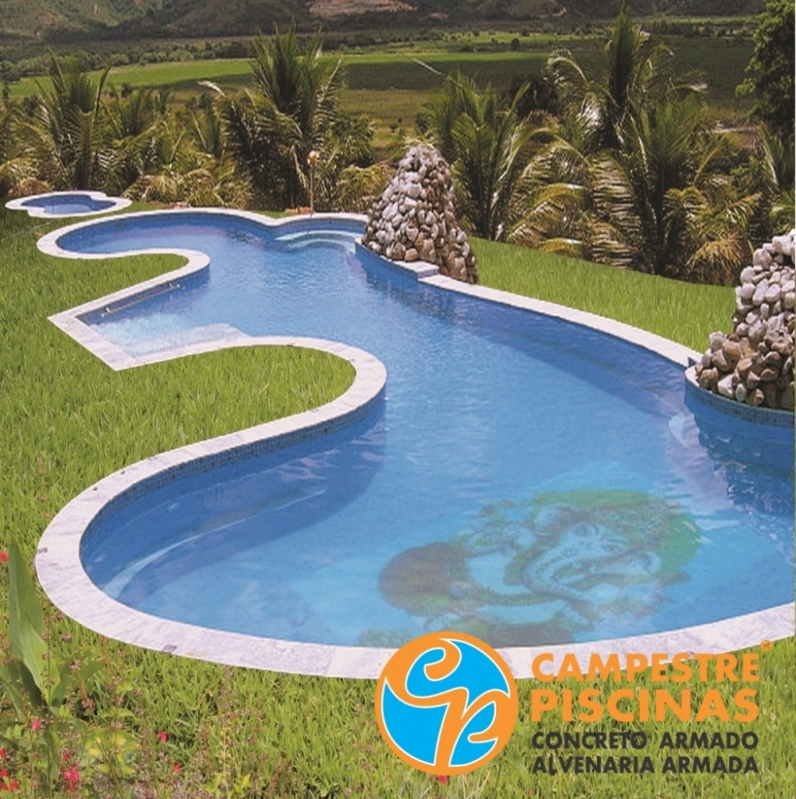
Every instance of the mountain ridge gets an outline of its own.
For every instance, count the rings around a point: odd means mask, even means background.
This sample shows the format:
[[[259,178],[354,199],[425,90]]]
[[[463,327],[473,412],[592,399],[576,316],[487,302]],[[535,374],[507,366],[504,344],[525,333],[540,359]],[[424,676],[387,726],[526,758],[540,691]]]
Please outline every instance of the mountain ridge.
[[[57,0],[0,0],[0,38],[5,40],[28,39],[43,43],[74,38],[135,38],[139,36],[202,37],[257,34],[294,20],[301,29],[321,25],[333,27],[430,26],[443,24],[500,23],[556,21],[561,24],[610,19],[615,15],[617,4],[600,0]],[[759,13],[766,0],[634,0],[629,5],[636,16],[705,17],[749,16]]]

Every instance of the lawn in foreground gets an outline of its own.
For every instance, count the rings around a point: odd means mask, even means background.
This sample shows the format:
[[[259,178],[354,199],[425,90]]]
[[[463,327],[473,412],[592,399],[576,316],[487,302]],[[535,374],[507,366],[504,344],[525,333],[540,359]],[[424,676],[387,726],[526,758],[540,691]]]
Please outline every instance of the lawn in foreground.
[[[521,684],[521,720],[505,751],[486,768],[444,784],[402,765],[380,739],[372,707],[375,684],[223,668],[109,642],[52,612],[49,644],[69,656],[103,660],[103,667],[74,712],[89,722],[105,725],[115,722],[136,735],[141,744],[131,756],[138,775],[127,779],[165,799],[188,796],[383,797],[442,796],[643,798],[789,796],[796,777],[793,760],[796,645],[781,641],[761,657],[760,720],[743,727],[758,732],[760,773],[722,778],[714,775],[668,776],[532,775],[531,736],[539,727],[529,721],[529,683]],[[45,320],[48,315],[176,267],[176,257],[141,257],[103,261],[59,260],[41,254],[34,245],[38,236],[58,225],[0,209],[0,328],[3,338],[0,403],[5,457],[0,479],[1,549],[15,536],[29,560],[49,519],[72,497],[113,470],[156,452],[312,407],[340,394],[351,383],[350,365],[325,354],[278,349],[232,350],[115,373]],[[564,262],[522,250],[476,241],[484,283],[560,300],[664,333],[671,319],[670,336],[699,349],[710,330],[727,325],[700,317],[702,289],[574,262]],[[31,781],[38,767],[31,750],[10,744],[15,723],[8,705],[0,704],[0,747],[5,742],[14,776],[22,781],[23,795],[34,796]],[[592,724],[599,729],[640,728],[657,740],[662,730],[723,729],[725,724]],[[100,772],[82,770],[83,796],[94,796]],[[732,290],[718,289],[716,315],[725,307]],[[552,719],[541,728],[581,730],[584,724],[563,725]],[[0,568],[0,602],[6,607],[7,578]],[[696,703],[706,686],[690,683]],[[68,795],[66,783],[60,782],[52,795]],[[33,714],[20,725],[27,735]]]

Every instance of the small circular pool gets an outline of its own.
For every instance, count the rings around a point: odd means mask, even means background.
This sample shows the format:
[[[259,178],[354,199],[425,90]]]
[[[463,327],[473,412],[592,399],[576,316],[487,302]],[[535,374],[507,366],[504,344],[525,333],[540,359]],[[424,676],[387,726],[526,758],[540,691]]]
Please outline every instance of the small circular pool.
[[[116,211],[127,207],[131,204],[131,200],[115,197],[107,197],[103,192],[87,191],[73,191],[47,193],[16,199],[8,202],[6,206],[11,209],[20,210],[26,210],[30,216],[45,218],[60,218],[82,216],[87,216]]]

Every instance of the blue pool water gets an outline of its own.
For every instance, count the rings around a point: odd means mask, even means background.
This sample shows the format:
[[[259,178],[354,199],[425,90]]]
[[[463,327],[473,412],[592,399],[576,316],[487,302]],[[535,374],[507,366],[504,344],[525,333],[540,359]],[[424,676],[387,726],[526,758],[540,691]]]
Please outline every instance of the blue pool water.
[[[93,582],[119,601],[157,616],[230,631],[309,642],[389,646],[434,629],[459,629],[499,646],[564,643],[663,631],[718,620],[793,601],[793,437],[790,429],[773,429],[685,405],[682,368],[660,356],[592,329],[423,285],[352,244],[360,226],[348,222],[302,234],[217,214],[160,214],[107,220],[61,236],[59,246],[84,253],[112,253],[159,246],[208,252],[211,269],[149,299],[85,319],[131,355],[172,347],[207,325],[227,324],[251,335],[310,335],[355,345],[375,354],[388,368],[387,398],[377,409],[351,427],[319,439],[181,479],[113,507],[84,537],[80,556]]]
[[[58,216],[81,215],[97,213],[116,207],[118,201],[114,198],[96,199],[85,193],[77,192],[72,194],[64,192],[40,197],[33,197],[25,200],[20,204],[25,208],[36,208],[41,209],[51,216]]]

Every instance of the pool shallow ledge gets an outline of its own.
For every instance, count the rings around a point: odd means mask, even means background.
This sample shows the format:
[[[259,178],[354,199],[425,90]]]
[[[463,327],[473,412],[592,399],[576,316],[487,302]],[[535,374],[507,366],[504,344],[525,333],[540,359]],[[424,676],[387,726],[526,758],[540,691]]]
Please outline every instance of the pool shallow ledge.
[[[244,336],[200,342],[140,357],[130,355],[106,340],[83,320],[86,316],[116,304],[137,301],[208,268],[208,257],[201,252],[181,250],[148,250],[185,256],[188,262],[182,268],[51,317],[51,321],[116,370],[229,347],[280,345],[309,347],[333,353],[350,361],[357,372],[352,386],[341,397],[317,409],[153,456],[107,476],[68,503],[49,525],[41,539],[35,562],[40,582],[53,603],[79,623],[103,635],[141,647],[224,664],[292,673],[335,677],[376,679],[395,649],[342,646],[294,642],[221,631],[160,618],[125,606],[111,598],[89,580],[80,560],[80,542],[86,530],[100,513],[145,481],[170,480],[197,468],[196,463],[228,462],[237,453],[243,456],[278,448],[340,428],[364,416],[383,399],[386,376],[384,365],[366,351],[322,339]],[[535,653],[552,652],[557,661],[566,653],[574,653],[584,665],[591,654],[726,652],[792,636],[796,623],[792,602],[726,620],[633,637],[580,643],[499,649],[518,678],[531,677],[530,664]],[[685,368],[700,355],[681,345],[614,320],[490,288],[465,284],[440,275],[436,266],[420,262],[407,265],[386,261],[358,245],[367,255],[426,284],[488,302],[526,310],[597,330],[647,349]],[[255,220],[262,224],[304,230],[332,218],[356,225],[364,218],[352,215],[320,215],[273,220],[249,212],[210,210]],[[58,238],[91,222],[82,222],[50,233],[39,241],[40,250],[62,257],[107,259],[133,253],[83,255],[61,249]],[[149,213],[181,213],[173,210]]]

